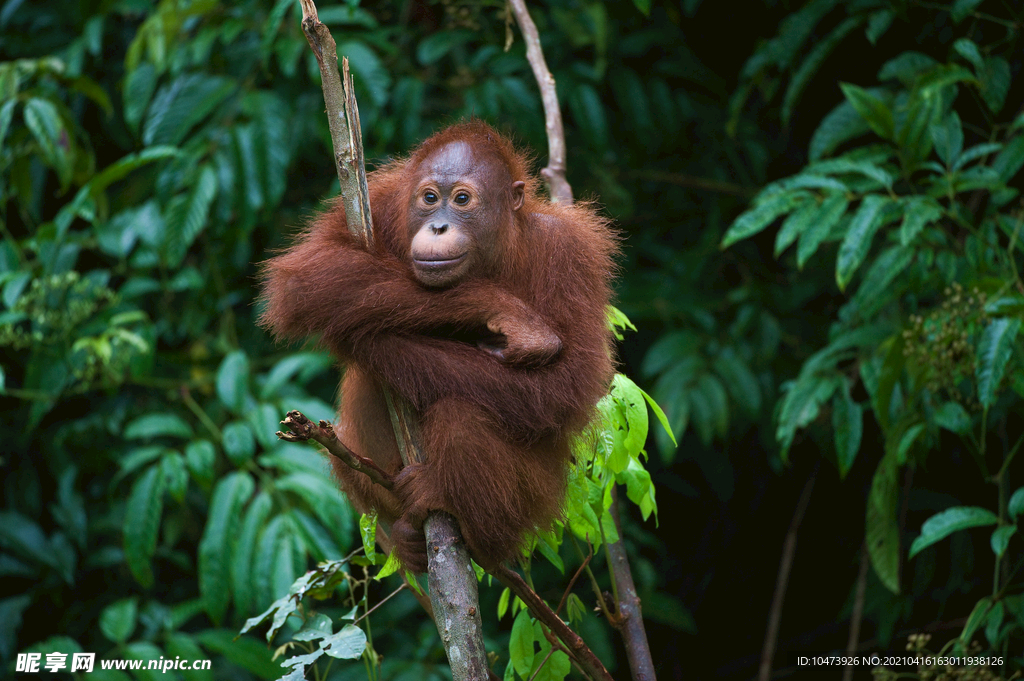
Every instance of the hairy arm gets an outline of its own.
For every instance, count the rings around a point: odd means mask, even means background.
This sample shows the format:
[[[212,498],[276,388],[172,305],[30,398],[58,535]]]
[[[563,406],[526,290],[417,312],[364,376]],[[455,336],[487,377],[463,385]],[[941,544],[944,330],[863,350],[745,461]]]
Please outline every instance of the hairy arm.
[[[320,333],[330,349],[340,352],[369,343],[385,332],[426,333],[439,328],[487,329],[501,337],[502,343],[480,346],[509,363],[538,364],[547,361],[558,352],[562,344],[540,316],[518,298],[485,280],[474,280],[446,290],[429,290],[417,282],[406,264],[389,253],[369,251],[345,230],[323,224],[324,218],[286,252],[266,262],[262,270],[264,311],[259,322],[280,337],[297,339]]]

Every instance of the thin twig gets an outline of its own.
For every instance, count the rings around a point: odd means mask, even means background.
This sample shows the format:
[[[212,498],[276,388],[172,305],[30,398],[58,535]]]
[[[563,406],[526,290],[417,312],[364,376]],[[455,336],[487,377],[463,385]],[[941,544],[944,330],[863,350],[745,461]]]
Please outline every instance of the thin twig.
[[[857,651],[864,606],[867,580],[870,561],[866,546],[862,546],[860,553],[860,564],[851,619],[848,641],[846,651],[847,655],[852,657]],[[844,670],[842,681],[852,681],[854,666],[846,666]]]
[[[548,166],[541,170],[541,174],[547,182],[552,202],[568,205],[573,202],[572,190],[566,178],[566,148],[563,124],[558,100],[555,80],[548,68],[540,43],[538,31],[525,5],[525,0],[508,0],[524,38],[527,52],[527,59],[531,66],[542,97],[549,148]]]
[[[322,420],[315,424],[299,411],[289,411],[281,424],[289,428],[291,432],[276,431],[277,437],[288,442],[299,442],[313,440],[325,448],[328,453],[340,459],[351,468],[364,473],[374,482],[390,490],[394,488],[394,482],[391,476],[378,466],[370,459],[356,454],[337,438],[335,431],[329,422]]]
[[[612,677],[594,653],[576,633],[566,625],[530,587],[519,574],[505,566],[500,566],[491,573],[524,602],[534,617],[546,626],[565,644],[567,652],[583,671],[593,679],[603,681],[612,681]]]
[[[758,681],[769,681],[775,652],[781,615],[797,541],[797,534],[807,507],[817,474],[816,468],[805,484],[795,510],[784,542],[775,591],[773,597],[758,675]]]
[[[587,556],[570,581],[560,601],[558,606],[555,610],[555,614],[557,615],[565,604],[576,582],[587,566],[594,555],[592,553]]]

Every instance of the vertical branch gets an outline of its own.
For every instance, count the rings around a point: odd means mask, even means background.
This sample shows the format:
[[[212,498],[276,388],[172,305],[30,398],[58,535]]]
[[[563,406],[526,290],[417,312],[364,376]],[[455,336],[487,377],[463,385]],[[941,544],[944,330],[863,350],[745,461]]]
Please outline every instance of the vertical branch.
[[[527,56],[542,95],[549,149],[549,165],[540,172],[547,180],[552,202],[570,204],[573,200],[572,190],[565,176],[566,142],[555,82],[546,64],[536,27],[525,5],[525,0],[508,0],[526,42]],[[618,542],[606,544],[609,556],[609,566],[618,596],[613,624],[618,627],[626,646],[633,681],[655,681],[654,667],[642,617],[640,600],[637,594],[626,552],[622,544],[620,528]],[[613,487],[613,505],[611,511],[618,528],[619,522],[617,495]]]
[[[540,171],[547,182],[551,199],[553,203],[571,204],[573,200],[572,190],[566,178],[566,147],[562,119],[558,100],[555,80],[548,68],[543,54],[537,29],[525,5],[525,0],[508,0],[524,38],[527,50],[527,59],[531,66],[542,96],[549,150],[548,166]]]
[[[430,597],[436,626],[443,640],[454,681],[483,681],[490,676],[483,642],[476,576],[455,520],[449,515],[434,512],[423,523],[428,549]],[[314,0],[300,0],[303,12],[302,27],[319,65],[343,204],[349,230],[362,237],[368,245],[373,244],[373,231],[358,112],[347,59],[342,60],[343,81],[338,71],[336,44],[327,27],[319,22]],[[402,458],[406,465],[423,462],[424,458],[418,439],[418,418],[411,405],[385,388],[384,393]]]
[[[616,615],[626,648],[627,656],[634,681],[654,681],[656,677],[641,611],[641,603],[632,577],[627,555],[621,539],[622,533],[620,522],[617,488],[613,487],[611,512],[620,540],[607,544],[613,577],[617,586],[618,598]]]

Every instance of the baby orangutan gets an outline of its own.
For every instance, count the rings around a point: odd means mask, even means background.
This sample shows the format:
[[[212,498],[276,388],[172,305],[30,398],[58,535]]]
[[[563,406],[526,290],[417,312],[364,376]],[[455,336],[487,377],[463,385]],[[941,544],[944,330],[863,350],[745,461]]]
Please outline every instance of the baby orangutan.
[[[611,337],[605,318],[617,241],[606,221],[585,205],[559,206],[538,198],[524,158],[508,140],[480,121],[457,124],[430,137],[405,160],[396,161],[368,175],[375,241],[369,249],[349,232],[340,202],[318,217],[288,250],[264,263],[261,323],[280,338],[297,339],[313,335],[346,365],[336,432],[342,442],[396,478],[391,492],[335,460],[334,471],[357,510],[374,509],[392,525],[391,538],[405,567],[425,572],[427,558],[421,525],[429,512],[440,509],[455,516],[473,558],[484,567],[493,567],[515,556],[529,530],[546,527],[559,513],[565,489],[571,438],[589,422],[613,375]],[[403,468],[382,391],[384,385],[409,400],[419,415],[425,462]]]

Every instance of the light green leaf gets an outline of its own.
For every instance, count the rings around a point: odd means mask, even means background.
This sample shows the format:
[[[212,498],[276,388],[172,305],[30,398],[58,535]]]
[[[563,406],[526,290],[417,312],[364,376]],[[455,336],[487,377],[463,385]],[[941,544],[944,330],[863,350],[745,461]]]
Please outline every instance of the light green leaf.
[[[236,611],[243,615],[247,614],[257,607],[253,585],[252,565],[258,538],[267,521],[273,506],[273,502],[269,493],[262,490],[247,507],[242,521],[235,550],[230,562],[230,574],[232,590]]]
[[[954,42],[953,49],[962,57],[973,65],[978,72],[984,69],[984,59],[977,45],[972,41],[967,38],[960,38]]]
[[[938,426],[959,434],[966,434],[970,429],[972,424],[970,416],[964,408],[959,403],[950,401],[943,404],[935,411],[933,419],[934,423]]]
[[[839,250],[836,269],[836,280],[840,290],[844,290],[869,251],[872,239],[883,222],[884,211],[892,201],[886,196],[874,194],[865,197],[852,220]]]
[[[978,381],[978,399],[983,408],[987,409],[993,404],[1008,363],[1011,357],[1015,340],[1021,324],[1021,319],[998,318],[994,320],[986,327],[978,344],[977,354],[978,358],[976,377]]]
[[[515,669],[523,678],[527,678],[529,673],[533,666],[535,652],[532,620],[528,611],[524,609],[516,616],[511,633],[509,647],[511,662]]]
[[[815,219],[819,214],[819,204],[814,201],[807,201],[786,218],[777,234],[775,243],[774,254],[776,258],[800,236],[815,224]]]
[[[123,526],[125,561],[136,580],[144,587],[148,588],[153,585],[154,578],[150,561],[155,550],[162,516],[165,479],[159,465],[153,465],[146,470],[133,486],[126,505]]]
[[[321,645],[325,650],[326,654],[334,658],[355,660],[361,656],[366,647],[367,639],[366,634],[359,628],[351,624],[346,624],[340,631],[323,639]]]
[[[123,113],[126,124],[133,133],[137,132],[144,113],[152,97],[157,81],[155,68],[150,63],[144,63],[126,75],[123,94],[124,104]]]
[[[926,520],[922,527],[920,536],[915,539],[911,546],[908,558],[912,558],[925,548],[960,530],[989,525],[996,525],[999,521],[998,517],[989,510],[977,507],[965,507],[961,506],[948,509],[937,514]]]
[[[910,449],[919,436],[924,432],[925,427],[925,423],[917,423],[909,427],[903,434],[897,448],[897,463],[901,465],[905,464],[907,460],[907,455]]]
[[[878,39],[886,32],[891,25],[894,18],[895,14],[892,10],[886,9],[875,12],[870,15],[866,32],[866,37],[872,45],[876,44]]]
[[[979,627],[988,619],[989,613],[993,606],[992,597],[986,596],[979,600],[970,614],[958,640],[957,646],[960,653],[965,653]]]

